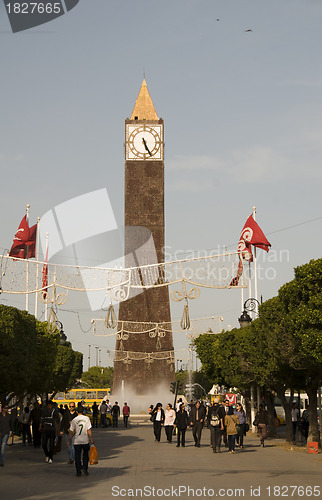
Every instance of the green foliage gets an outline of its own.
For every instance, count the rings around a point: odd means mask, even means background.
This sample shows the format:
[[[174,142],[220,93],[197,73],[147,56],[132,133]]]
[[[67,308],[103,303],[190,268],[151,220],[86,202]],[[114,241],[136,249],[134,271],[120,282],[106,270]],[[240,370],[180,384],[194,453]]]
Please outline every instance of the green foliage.
[[[59,345],[57,351],[55,367],[53,372],[52,381],[52,391],[55,393],[59,391],[64,391],[72,387],[80,377],[82,372],[82,354],[74,351],[68,343],[65,345]]]
[[[0,305],[0,394],[2,399],[12,392],[21,396],[30,385],[32,376],[32,366],[36,358],[37,346],[37,335],[35,318],[25,312],[12,307]]]
[[[193,394],[195,398],[199,397],[203,397],[208,393],[211,388],[213,384],[205,374],[203,371],[193,371],[191,374],[191,380],[188,371],[184,370],[179,370],[176,374],[176,382],[183,385],[183,389],[179,389],[179,393],[187,392],[185,386],[188,384],[199,384],[204,388],[205,392],[199,387],[197,385],[193,387]]]
[[[315,405],[316,392],[322,381],[322,259],[318,259],[295,269],[295,278],[280,289],[277,297],[272,298],[260,306],[259,318],[253,321],[250,326],[215,335],[205,334],[194,340],[204,372],[217,384],[237,387],[242,392],[246,391],[250,383],[255,382],[265,390],[277,394],[281,399],[286,412],[286,417],[290,416],[290,409],[286,403],[285,394],[286,389],[303,389],[310,395],[310,401]],[[310,409],[310,419],[313,429],[317,421],[314,411]],[[317,425],[315,434],[317,437]]]
[[[55,334],[47,332],[47,322],[36,321],[37,337],[37,351],[32,368],[32,376],[28,392],[31,394],[39,394],[51,392],[52,386],[52,382],[59,342],[59,335],[58,330]]]
[[[15,396],[19,398],[25,394],[37,394],[47,392],[53,392],[71,387],[81,375],[82,369],[82,354],[74,351],[69,345],[59,346],[59,332],[47,333],[47,322],[39,322],[31,315],[24,311],[11,307],[0,305],[0,396],[1,400]]]
[[[291,282],[284,285],[279,291],[279,296],[287,314],[287,328],[292,334],[297,345],[298,355],[291,360],[291,365],[296,369],[306,369],[310,377],[314,376],[322,378],[322,259],[310,261],[308,264],[295,268],[295,278]]]
[[[86,383],[89,387],[94,388],[111,388],[113,380],[113,373],[114,369],[111,367],[105,367],[93,366],[86,372],[81,375],[81,380]]]

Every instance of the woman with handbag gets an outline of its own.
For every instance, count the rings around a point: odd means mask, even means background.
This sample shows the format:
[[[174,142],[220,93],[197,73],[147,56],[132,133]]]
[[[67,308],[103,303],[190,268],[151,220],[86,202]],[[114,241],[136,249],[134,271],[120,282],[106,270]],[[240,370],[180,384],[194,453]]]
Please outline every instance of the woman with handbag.
[[[260,403],[258,412],[256,413],[255,420],[254,419],[253,425],[257,426],[257,434],[260,439],[261,446],[265,447],[264,442],[267,436],[268,416],[266,409],[265,409],[263,404],[261,404]]]
[[[237,433],[238,435],[238,430],[237,425],[238,427],[239,421],[238,416],[234,414],[233,406],[229,406],[228,412],[225,416],[224,422],[226,427],[227,433],[229,451],[231,454],[235,454],[235,440]]]
[[[246,419],[246,415],[244,410],[241,404],[237,402],[236,406],[236,409],[234,413],[234,414],[238,416],[239,422],[239,427],[236,439],[236,446],[242,448],[244,447],[243,444],[244,437],[245,433]]]

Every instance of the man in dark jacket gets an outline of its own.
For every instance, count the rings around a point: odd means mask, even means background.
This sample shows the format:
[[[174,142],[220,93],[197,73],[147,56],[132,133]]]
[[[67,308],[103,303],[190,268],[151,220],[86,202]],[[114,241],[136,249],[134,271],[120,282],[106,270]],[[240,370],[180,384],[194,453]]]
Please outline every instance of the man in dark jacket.
[[[225,410],[219,403],[219,398],[214,398],[213,405],[209,408],[208,415],[209,426],[211,434],[211,441],[214,453],[220,452],[221,440],[222,433],[224,432],[224,426]]]
[[[112,416],[113,423],[113,427],[118,427],[118,419],[120,415],[120,408],[117,401],[116,401],[112,408],[111,412]]]
[[[57,408],[55,408],[52,400],[49,400],[47,404],[43,409],[40,424],[40,430],[42,433],[42,445],[46,458],[46,463],[53,463],[53,455],[55,438],[57,433],[57,430],[60,424],[60,415]]]
[[[30,420],[32,424],[33,444],[35,448],[40,448],[41,442],[41,432],[40,434],[39,429],[42,413],[42,409],[37,401],[33,404],[33,408],[30,414]]]
[[[5,458],[6,450],[7,443],[10,436],[13,432],[13,421],[10,414],[8,412],[8,406],[5,402],[2,406],[2,410],[0,414],[0,467],[4,467]]]
[[[190,418],[194,440],[195,442],[195,447],[200,447],[200,443],[202,430],[204,424],[205,414],[205,407],[198,401],[197,400],[196,404],[191,407]]]
[[[64,434],[68,436],[71,422],[77,415],[75,404],[75,402],[70,402],[69,405],[69,409],[64,412],[62,419],[61,426],[61,430]],[[69,464],[73,464],[75,460],[75,456],[74,443],[75,435],[73,435],[70,439],[68,449]]]

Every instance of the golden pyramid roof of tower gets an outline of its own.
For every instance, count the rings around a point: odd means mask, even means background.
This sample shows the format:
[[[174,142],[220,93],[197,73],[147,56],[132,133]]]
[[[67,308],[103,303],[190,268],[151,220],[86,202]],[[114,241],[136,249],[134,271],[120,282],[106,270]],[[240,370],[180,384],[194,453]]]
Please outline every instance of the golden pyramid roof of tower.
[[[144,79],[139,93],[133,110],[131,116],[131,120],[136,120],[134,119],[141,120],[145,119],[148,120],[159,120],[158,116],[156,112],[151,98],[146,84],[145,77]]]

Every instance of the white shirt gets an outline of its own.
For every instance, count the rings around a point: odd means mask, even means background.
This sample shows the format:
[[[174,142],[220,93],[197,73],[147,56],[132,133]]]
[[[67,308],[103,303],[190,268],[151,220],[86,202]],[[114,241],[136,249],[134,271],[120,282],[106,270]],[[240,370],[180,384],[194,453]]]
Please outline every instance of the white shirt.
[[[159,410],[156,412],[156,416],[155,420],[157,421],[161,421],[161,417],[162,413],[161,415],[161,410]]]
[[[292,409],[291,412],[292,422],[297,422],[298,420],[299,415],[299,411],[298,408],[294,408],[296,409]]]
[[[92,427],[91,424],[89,417],[80,414],[71,421],[70,427],[70,431],[75,431],[75,438],[74,443],[75,445],[82,444],[88,444],[90,440],[89,436],[87,431]]]
[[[176,417],[176,413],[173,409],[167,410],[166,408],[165,413],[165,418],[164,425],[167,426],[172,426],[174,423]]]

